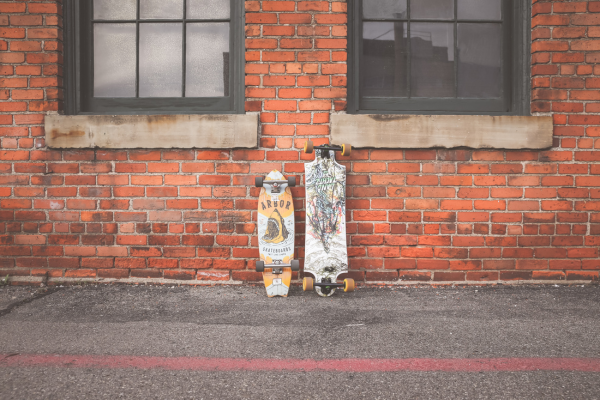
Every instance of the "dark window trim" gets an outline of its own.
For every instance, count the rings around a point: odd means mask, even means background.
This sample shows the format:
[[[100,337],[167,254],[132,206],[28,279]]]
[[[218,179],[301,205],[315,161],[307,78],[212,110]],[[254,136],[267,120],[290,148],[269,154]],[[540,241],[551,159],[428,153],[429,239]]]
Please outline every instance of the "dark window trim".
[[[96,98],[86,97],[84,79],[81,68],[86,68],[90,60],[82,60],[81,45],[86,41],[85,35],[81,28],[81,16],[82,8],[79,0],[65,0],[63,4],[65,56],[64,60],[65,94],[65,114],[69,115],[86,114],[233,114],[244,114],[244,51],[245,35],[244,22],[245,18],[244,3],[236,0],[231,0],[231,13],[230,48],[231,88],[229,96],[212,98],[148,98],[137,99],[121,98]]]
[[[506,0],[503,12],[507,9],[512,11],[510,23],[505,32],[505,37],[509,38],[505,43],[505,65],[508,69],[512,82],[508,83],[505,89],[509,91],[510,104],[503,105],[503,101],[485,100],[428,99],[368,98],[361,100],[359,90],[359,74],[360,62],[359,58],[361,42],[361,0],[350,0],[348,10],[348,51],[349,55],[348,68],[348,99],[347,112],[358,114],[428,114],[451,115],[463,114],[468,115],[530,115],[530,93],[531,71],[530,67],[531,31],[531,3],[517,0]]]

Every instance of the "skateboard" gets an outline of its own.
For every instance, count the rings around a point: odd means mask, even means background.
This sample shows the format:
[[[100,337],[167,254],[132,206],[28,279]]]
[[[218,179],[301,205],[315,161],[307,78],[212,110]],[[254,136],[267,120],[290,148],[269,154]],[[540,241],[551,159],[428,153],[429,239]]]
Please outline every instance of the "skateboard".
[[[265,179],[259,177],[255,178],[255,186],[262,188],[259,196],[258,207],[258,236],[260,259],[256,264],[256,272],[263,272],[263,278],[268,297],[280,296],[287,297],[291,281],[292,271],[299,271],[299,261],[294,259],[294,245],[295,237],[293,200],[289,187],[295,186],[295,177],[285,178],[278,170],[272,170]]]
[[[315,288],[317,293],[322,296],[331,296],[337,288],[342,288],[346,293],[354,290],[355,286],[353,278],[344,279],[343,283],[336,283],[336,279],[340,274],[347,273],[348,267],[346,236],[346,202],[345,198],[346,184],[346,168],[335,161],[335,152],[340,151],[344,156],[350,154],[352,146],[345,144],[341,146],[333,145],[327,145],[315,146],[309,139],[304,146],[304,152],[309,154],[315,151],[315,160],[305,164],[306,216],[306,225],[304,271],[313,275],[314,279],[310,277],[303,277],[303,289],[307,291]]]

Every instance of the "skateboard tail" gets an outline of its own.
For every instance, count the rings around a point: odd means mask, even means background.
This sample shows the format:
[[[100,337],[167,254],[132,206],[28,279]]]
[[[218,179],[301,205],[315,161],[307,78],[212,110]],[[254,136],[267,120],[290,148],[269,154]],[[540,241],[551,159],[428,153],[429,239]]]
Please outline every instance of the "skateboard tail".
[[[291,283],[291,279],[292,273],[291,268],[286,267],[282,269],[282,274],[274,274],[271,269],[266,269],[263,274],[263,278],[268,297],[272,297],[279,296],[286,297],[288,296],[289,288]]]

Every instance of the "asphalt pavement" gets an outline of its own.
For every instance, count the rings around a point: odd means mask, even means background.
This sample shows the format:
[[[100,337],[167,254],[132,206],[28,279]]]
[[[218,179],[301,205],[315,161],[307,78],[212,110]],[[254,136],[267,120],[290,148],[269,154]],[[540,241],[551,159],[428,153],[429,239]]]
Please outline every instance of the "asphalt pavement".
[[[202,399],[365,398],[481,399],[546,398],[600,399],[600,286],[517,286],[360,288],[354,293],[337,292],[333,297],[322,298],[293,286],[289,298],[267,298],[263,286],[178,287],[174,286],[93,285],[49,288],[0,287],[0,399],[103,399],[114,398],[165,399]],[[410,367],[383,368],[387,361],[405,363],[409,360]],[[458,367],[445,370],[439,366],[448,361]]]

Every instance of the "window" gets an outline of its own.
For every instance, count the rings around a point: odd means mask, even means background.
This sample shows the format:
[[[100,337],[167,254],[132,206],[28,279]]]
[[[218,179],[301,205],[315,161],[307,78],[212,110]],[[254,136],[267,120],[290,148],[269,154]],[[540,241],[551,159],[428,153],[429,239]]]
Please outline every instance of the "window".
[[[132,114],[243,113],[243,2],[232,0],[108,0],[76,1],[66,1],[65,13],[67,49],[65,62],[67,77],[66,110],[68,114]]]
[[[508,0],[356,0],[352,6],[350,47],[351,57],[349,101],[349,112],[359,113],[458,114],[523,115],[529,113],[529,23],[530,15],[528,2]]]

